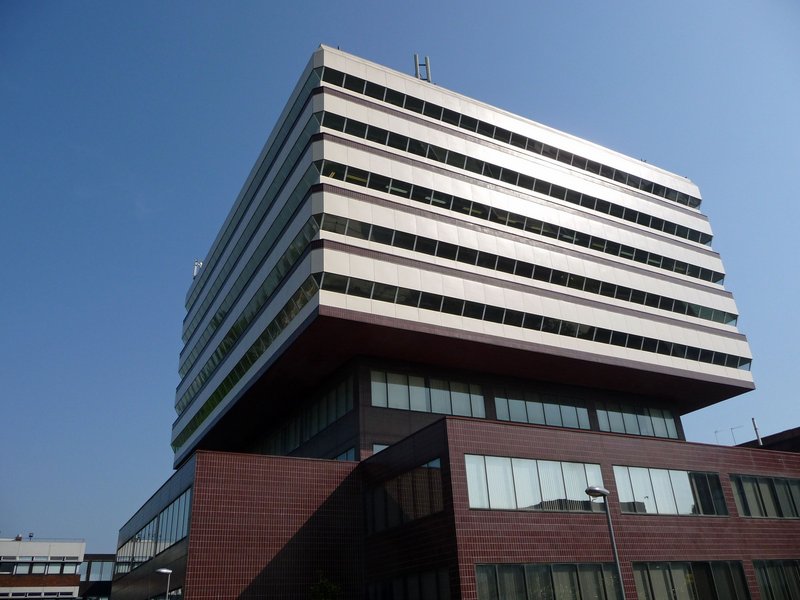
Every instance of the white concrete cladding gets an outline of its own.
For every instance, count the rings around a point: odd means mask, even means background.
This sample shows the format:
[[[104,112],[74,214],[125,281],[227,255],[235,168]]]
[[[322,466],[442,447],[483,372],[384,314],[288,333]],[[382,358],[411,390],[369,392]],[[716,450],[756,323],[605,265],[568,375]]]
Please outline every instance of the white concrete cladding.
[[[241,361],[304,282],[318,286],[322,273],[365,282],[440,295],[451,300],[477,303],[518,316],[523,313],[561,324],[561,333],[506,322],[349,294],[348,289],[325,285],[296,312],[279,337],[286,340],[301,321],[320,308],[345,309],[352,319],[380,317],[400,328],[413,329],[421,324],[453,336],[562,356],[582,356],[595,363],[609,362],[752,388],[747,340],[737,331],[735,301],[722,285],[724,266],[710,245],[711,227],[699,208],[699,189],[689,180],[608,149],[331,48],[321,47],[312,57],[187,296],[180,383],[175,398],[179,416],[172,428],[177,463],[246,389],[281,344],[272,344],[243,368]],[[241,325],[256,297],[301,246],[313,239],[324,241],[292,267],[258,315]],[[566,334],[577,326],[619,334],[631,344]],[[683,356],[664,348],[689,348]],[[363,235],[382,227],[383,236]],[[431,202],[431,194],[451,200]],[[464,127],[471,117],[482,124]]]

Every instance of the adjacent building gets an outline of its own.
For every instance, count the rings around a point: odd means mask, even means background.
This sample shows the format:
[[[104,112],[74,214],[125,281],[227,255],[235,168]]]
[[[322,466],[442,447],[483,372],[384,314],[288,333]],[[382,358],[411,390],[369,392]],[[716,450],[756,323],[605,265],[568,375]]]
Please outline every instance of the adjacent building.
[[[26,539],[19,536],[9,539],[0,539],[0,598],[27,598],[73,600],[79,598],[79,569],[84,558],[85,542],[81,540],[64,540]]]
[[[790,598],[800,587],[800,455],[685,442],[680,416],[753,389],[750,348],[737,327],[738,315],[696,186],[691,181],[600,146],[328,47],[315,51],[187,293],[172,439],[176,472],[120,530],[113,599],[164,597],[211,598],[367,598],[372,599],[617,598],[624,586],[628,598]],[[592,502],[583,491],[590,485],[606,486],[617,533],[623,582],[615,574],[603,503]]]

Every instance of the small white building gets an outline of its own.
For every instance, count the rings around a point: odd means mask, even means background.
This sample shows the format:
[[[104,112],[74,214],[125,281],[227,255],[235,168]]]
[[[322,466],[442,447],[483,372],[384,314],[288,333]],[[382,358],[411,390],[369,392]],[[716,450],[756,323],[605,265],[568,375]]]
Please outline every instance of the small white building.
[[[79,597],[79,570],[85,554],[85,540],[41,540],[23,539],[18,536],[14,538],[0,539],[0,598],[74,599]]]

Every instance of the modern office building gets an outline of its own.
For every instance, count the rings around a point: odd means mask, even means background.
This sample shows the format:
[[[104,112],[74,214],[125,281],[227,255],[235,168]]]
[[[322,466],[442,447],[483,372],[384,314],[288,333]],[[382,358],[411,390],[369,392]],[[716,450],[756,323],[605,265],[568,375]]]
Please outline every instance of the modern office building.
[[[616,531],[624,589],[628,598],[785,598],[800,584],[800,455],[685,442],[680,416],[753,389],[750,348],[736,326],[738,313],[693,182],[586,141],[331,48],[315,51],[187,293],[172,439],[176,472],[120,531],[113,599],[153,598],[170,586],[172,598],[368,598],[372,599],[615,598],[620,594],[603,503],[588,499],[586,486],[604,486]]]
[[[23,539],[21,535],[11,539],[0,539],[0,598],[26,598],[72,600],[79,598],[79,569],[84,558],[85,542],[80,540]]]

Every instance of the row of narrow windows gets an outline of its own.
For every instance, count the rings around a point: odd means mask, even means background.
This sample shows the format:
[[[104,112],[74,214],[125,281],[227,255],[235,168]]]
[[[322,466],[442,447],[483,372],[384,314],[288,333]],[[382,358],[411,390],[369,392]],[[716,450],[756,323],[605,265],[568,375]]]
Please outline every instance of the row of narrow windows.
[[[547,564],[522,564],[504,563],[502,564],[478,564],[475,568],[478,600],[618,600],[621,596],[618,579],[614,565],[609,563]]]
[[[325,111],[322,118],[322,126],[421,157],[425,158],[517,187],[580,206],[589,210],[606,214],[684,239],[703,244],[709,244],[713,236],[676,223],[669,221],[543,180],[529,176],[514,170],[481,160],[432,144],[389,131],[385,129]]]
[[[601,510],[600,505],[590,500],[584,491],[589,486],[604,486],[600,465],[594,464],[466,454],[465,459],[469,504],[470,508],[480,509],[589,512]],[[727,516],[728,512],[719,473],[614,465],[613,472],[621,512],[637,514]],[[800,479],[773,478],[730,475],[739,514],[746,517],[800,518]],[[740,500],[739,481],[758,478],[768,489],[763,493],[767,503],[773,502],[777,507],[770,512],[753,514]],[[783,485],[783,492],[778,490],[778,485]]]
[[[307,278],[293,294],[247,350],[239,361],[231,368],[226,376],[173,440],[172,445],[173,450],[177,452],[256,362],[272,345],[275,340],[291,323],[295,317],[318,292],[318,285],[313,276]]]
[[[311,137],[318,130],[318,120],[311,118],[293,146],[256,207],[224,264],[218,269],[214,267],[216,274],[214,280],[205,293],[203,300],[191,318],[188,310],[184,322],[183,342],[188,342],[223,286],[237,265],[245,249],[275,203],[305,150]],[[272,225],[270,231],[271,235],[266,236],[260,241],[256,252],[266,252],[288,222],[285,205],[282,216],[274,220],[282,222]],[[238,276],[236,285],[239,292],[259,263],[250,260],[243,273]],[[308,171],[303,179],[309,186],[317,181],[311,180],[312,174]],[[210,272],[211,268],[207,267],[203,272]],[[239,295],[231,292],[228,297]]]
[[[192,488],[189,488],[165,508],[145,526],[119,547],[117,551],[115,573],[119,574],[129,572],[186,537],[189,532],[189,517],[191,510]]]
[[[338,420],[353,409],[353,400],[354,394],[352,377],[348,377],[330,388],[309,404],[305,405],[284,420],[266,440],[259,451],[266,454],[281,455],[286,455]],[[355,460],[355,448],[350,448],[345,452],[335,457],[336,460]]]
[[[441,295],[332,273],[323,273],[321,284],[322,289],[333,292],[450,314],[467,318],[481,320],[600,343],[614,345],[634,350],[661,354],[677,358],[728,367],[749,370],[751,359],[725,353],[603,328],[561,319]]]
[[[623,298],[627,295],[629,300],[685,314],[695,312],[711,320],[728,323],[735,322],[736,316],[726,312],[673,300],[619,286],[611,286],[593,279],[568,274],[541,266],[514,263],[514,270],[522,274],[530,270],[532,277],[581,289]],[[180,374],[185,376],[250,279],[261,262],[271,249],[297,204],[303,197],[306,186],[298,186],[274,223],[237,279],[216,313],[191,350],[181,361]],[[187,336],[191,336],[235,264],[245,243],[272,205],[311,134],[315,120],[311,120],[290,153],[290,158],[284,164],[230,257],[213,284],[187,330]],[[602,243],[603,251],[653,264],[655,255],[551,225],[488,207],[477,208],[480,203],[471,203],[468,212],[479,216],[482,212],[488,220],[498,221],[500,212],[505,225],[520,220],[521,228],[565,241],[598,249]],[[243,332],[241,324],[236,324],[188,389],[176,403],[176,411],[180,414],[186,409],[211,374],[238,337],[231,332]],[[404,188],[411,191],[407,194],[389,182],[388,189],[416,199],[423,190],[417,186],[415,191],[408,183]],[[686,264],[686,274],[701,277],[713,277],[713,272]],[[347,174],[340,164],[342,178],[352,182],[357,177],[354,168],[350,167]],[[660,267],[680,267],[680,261],[662,258]],[[421,251],[432,244],[442,244],[442,253],[446,253],[449,245],[433,240],[421,244]],[[435,202],[439,196],[434,192],[427,190],[426,203]],[[323,165],[316,165],[324,172],[337,164],[328,161]],[[502,269],[506,263],[496,256],[494,263]],[[309,171],[303,179],[310,186],[312,176]],[[372,178],[374,187],[379,175],[363,173]],[[465,249],[460,252],[464,261],[469,249]],[[482,253],[472,251],[476,262]],[[362,184],[370,185],[365,177]]]
[[[176,410],[180,415],[185,411],[206,383],[244,334],[290,273],[308,245],[318,231],[318,224],[313,220],[309,220],[295,237],[262,282],[198,373],[176,403]],[[207,342],[201,343],[203,338],[210,337],[227,314],[238,295],[234,296],[235,289],[228,297],[215,318],[220,323],[209,325],[193,351],[194,357],[191,363],[187,363],[186,368],[192,366]],[[249,265],[253,263],[253,270],[262,263],[267,248],[263,252],[257,251],[249,262],[240,280],[246,279],[246,283],[250,283],[251,275],[243,276],[250,271]],[[292,209],[300,202],[299,198],[296,203],[293,201],[286,205]],[[282,221],[280,214],[277,220]]]
[[[573,289],[680,314],[734,326],[737,321],[737,315],[720,310],[655,294],[544,266],[425,237],[395,230],[370,223],[324,213],[321,224],[323,230],[405,249],[519,276]]]
[[[288,141],[289,134],[309,101],[312,91],[318,87],[321,75],[319,69],[312,72],[288,113],[259,167],[251,183],[234,213],[228,222],[218,242],[214,247],[211,253],[205,260],[194,287],[187,297],[185,306],[188,314],[192,306],[202,292],[211,272],[211,268],[225,250],[230,239],[238,228],[242,220],[249,210],[255,198],[260,197],[260,191],[279,153]],[[184,334],[184,342],[188,339],[188,335]]]
[[[538,236],[542,236],[661,269],[718,284],[724,283],[724,274],[702,267],[585,233],[514,213],[462,198],[332,161],[327,160],[318,162],[322,176],[406,198],[436,207],[522,230]]]
[[[481,385],[408,373],[390,372],[372,369],[370,373],[371,405],[375,407],[481,418],[486,418],[485,399]],[[546,392],[511,390],[500,387],[494,393],[495,416],[498,420],[587,430],[591,429],[589,411],[584,400],[574,397],[567,392],[552,390]],[[600,401],[596,409],[600,430],[637,435],[679,439],[674,417],[669,410],[643,406],[635,406]],[[628,423],[628,427],[617,427],[618,424]],[[638,425],[632,428],[631,422]]]
[[[549,333],[660,354],[732,368],[750,369],[750,359],[676,343],[524,312],[356,278],[330,273],[316,273],[305,282],[278,314],[192,418],[172,443],[176,451],[209,415],[290,322],[320,287],[328,291],[399,304]]]
[[[355,92],[426,116],[535,154],[559,161],[580,170],[584,170],[629,187],[693,208],[699,207],[701,203],[700,199],[651,181],[602,164],[550,145],[504,129],[435,104],[342,72],[325,66],[322,76],[323,81]]]

